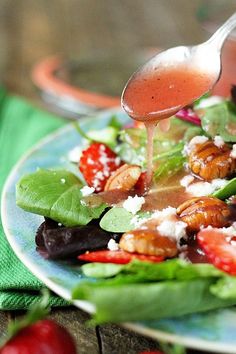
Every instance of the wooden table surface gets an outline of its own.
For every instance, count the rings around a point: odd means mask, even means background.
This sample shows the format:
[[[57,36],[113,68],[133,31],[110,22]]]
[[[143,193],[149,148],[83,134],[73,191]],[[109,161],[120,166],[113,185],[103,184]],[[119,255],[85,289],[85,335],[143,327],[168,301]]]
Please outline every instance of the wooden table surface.
[[[200,26],[195,17],[196,12],[202,1],[176,0],[42,0],[35,1],[28,0],[0,0],[0,78],[10,91],[26,97],[38,105],[43,106],[30,78],[30,72],[33,65],[44,57],[57,53],[68,59],[93,58],[101,53],[106,54],[122,53],[128,55],[147,47],[169,47],[183,43],[187,44],[198,43],[206,38],[206,34]],[[136,334],[117,325],[110,324],[96,327],[88,327],[85,323],[90,317],[81,310],[72,307],[63,309],[54,309],[50,316],[69,329],[75,339],[80,354],[137,354],[145,350],[154,350],[158,348],[158,344],[155,340]],[[20,313],[1,311],[0,316],[0,332],[4,333],[10,318],[18,317]],[[189,353],[199,353],[196,351],[189,351]]]

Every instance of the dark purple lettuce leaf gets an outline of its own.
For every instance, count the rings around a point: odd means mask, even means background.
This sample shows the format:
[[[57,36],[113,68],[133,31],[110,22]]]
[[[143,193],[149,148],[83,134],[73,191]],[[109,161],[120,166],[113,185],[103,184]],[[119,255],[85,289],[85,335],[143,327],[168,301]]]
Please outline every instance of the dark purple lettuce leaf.
[[[106,249],[108,243],[111,238],[118,242],[122,234],[108,232],[103,230],[99,227],[98,223],[92,222],[90,224],[83,226],[68,227],[60,226],[52,220],[46,218],[44,222],[38,228],[35,239],[37,247],[36,249],[46,258],[55,259],[71,259],[87,251],[91,251],[101,249]]]

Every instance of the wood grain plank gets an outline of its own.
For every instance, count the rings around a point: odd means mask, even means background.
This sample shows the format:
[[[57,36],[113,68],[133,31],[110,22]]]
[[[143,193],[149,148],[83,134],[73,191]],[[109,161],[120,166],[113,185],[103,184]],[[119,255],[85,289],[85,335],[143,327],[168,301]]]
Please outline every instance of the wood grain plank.
[[[75,308],[72,307],[68,308],[53,309],[49,317],[59,323],[63,326],[67,328],[75,340],[77,349],[79,354],[99,354],[99,346],[97,338],[96,329],[95,327],[91,327],[86,324],[89,319],[89,315],[82,311]]]
[[[6,334],[8,325],[11,319],[11,313],[6,311],[0,311],[0,334],[1,336]]]
[[[101,353],[104,354],[137,354],[143,351],[158,350],[158,344],[155,340],[145,337],[123,328],[117,325],[113,324],[114,325],[108,325],[98,326],[98,331],[100,339]]]

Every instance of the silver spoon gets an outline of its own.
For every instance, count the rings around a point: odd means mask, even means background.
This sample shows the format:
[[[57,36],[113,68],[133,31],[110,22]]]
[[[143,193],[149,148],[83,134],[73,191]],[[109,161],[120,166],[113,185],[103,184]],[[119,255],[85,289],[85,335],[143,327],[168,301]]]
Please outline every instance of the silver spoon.
[[[127,90],[134,81],[140,75],[144,75],[148,72],[150,76],[152,72],[158,68],[166,68],[181,65],[185,65],[195,69],[200,72],[208,73],[210,78],[208,89],[200,93],[199,97],[211,89],[219,79],[221,72],[221,49],[228,35],[236,26],[236,13],[234,13],[207,41],[201,44],[193,46],[179,46],[166,50],[155,56],[133,74],[127,83],[123,91],[121,99],[121,103],[124,109],[129,115],[135,119],[146,121],[153,118],[157,112],[150,112],[146,118],[142,117],[136,117],[129,104],[126,99],[126,94]],[[173,115],[184,106],[178,105],[173,107],[168,107],[166,117]],[[187,103],[190,104],[198,97],[194,97],[192,101]],[[163,113],[161,118],[164,118],[165,112],[158,112]],[[145,85],[144,81],[143,85]]]

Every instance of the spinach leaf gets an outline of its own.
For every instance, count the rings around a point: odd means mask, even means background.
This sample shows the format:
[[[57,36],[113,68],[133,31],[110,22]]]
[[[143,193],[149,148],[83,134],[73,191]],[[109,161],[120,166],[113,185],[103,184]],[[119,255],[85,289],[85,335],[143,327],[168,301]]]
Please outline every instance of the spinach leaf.
[[[123,142],[116,146],[115,151],[117,154],[121,159],[123,161],[129,164],[140,165],[142,168],[146,160],[146,150],[143,146],[135,147],[135,148],[128,143],[127,142]]]
[[[202,128],[209,136],[213,137],[217,135],[221,136],[225,142],[236,142],[236,107],[231,101],[225,101],[221,103],[208,108],[205,110],[205,114],[202,118]]]
[[[115,147],[117,143],[116,140],[118,135],[118,131],[116,128],[109,126],[105,128],[100,130],[89,130],[91,131],[87,132],[87,135],[90,141],[100,142],[105,144],[112,148],[114,148]]]
[[[154,138],[154,149],[153,160],[154,162],[158,160],[162,154],[172,155],[173,154],[172,150],[179,149],[181,145],[183,146],[184,142],[188,141],[193,137],[197,135],[201,135],[203,132],[201,127],[197,127],[190,123],[182,121],[178,118],[172,117],[171,120],[170,128],[168,132],[162,132],[158,126],[157,126]],[[119,138],[121,142],[116,148],[116,152],[121,158],[124,161],[131,164],[137,164],[141,166],[141,167],[145,167],[146,161],[146,157],[147,135],[145,129],[135,128],[130,128],[120,131]]]
[[[122,127],[122,124],[117,116],[115,114],[113,115],[112,115],[109,121],[108,126],[108,127],[112,127],[118,130],[119,132]]]
[[[158,154],[153,157],[153,162],[158,161],[164,160],[168,159],[177,155],[181,155],[182,157],[182,152],[184,147],[184,143],[182,142],[181,142],[177,144],[172,148],[165,152]]]
[[[82,194],[80,190],[83,185],[79,178],[70,172],[65,170],[48,170],[40,169],[34,173],[23,176],[16,186],[16,201],[18,206],[27,211],[48,217],[67,226],[85,225],[93,219],[99,217],[106,207],[106,204],[102,204],[94,208],[89,207],[85,203],[81,202],[82,198]]]
[[[77,130],[80,135],[91,143],[92,141],[99,142],[103,143],[113,148],[115,147],[117,142],[116,141],[121,125],[119,121],[115,115],[113,115],[110,120],[108,124],[105,128],[98,130],[89,130],[86,134],[80,126],[78,122],[74,122],[75,129]]]
[[[122,207],[114,207],[108,211],[103,217],[100,222],[100,227],[105,230],[111,232],[120,232],[120,233],[132,230],[135,228],[135,223],[131,221],[134,219],[134,215]],[[136,215],[142,219],[144,219],[148,217],[149,213],[139,212]]]
[[[159,178],[163,177],[167,178],[173,175],[182,169],[185,161],[186,161],[186,158],[181,154],[183,153],[175,153],[177,154],[170,155],[168,158],[161,162],[157,169],[155,170],[154,175],[155,180],[159,179]]]

